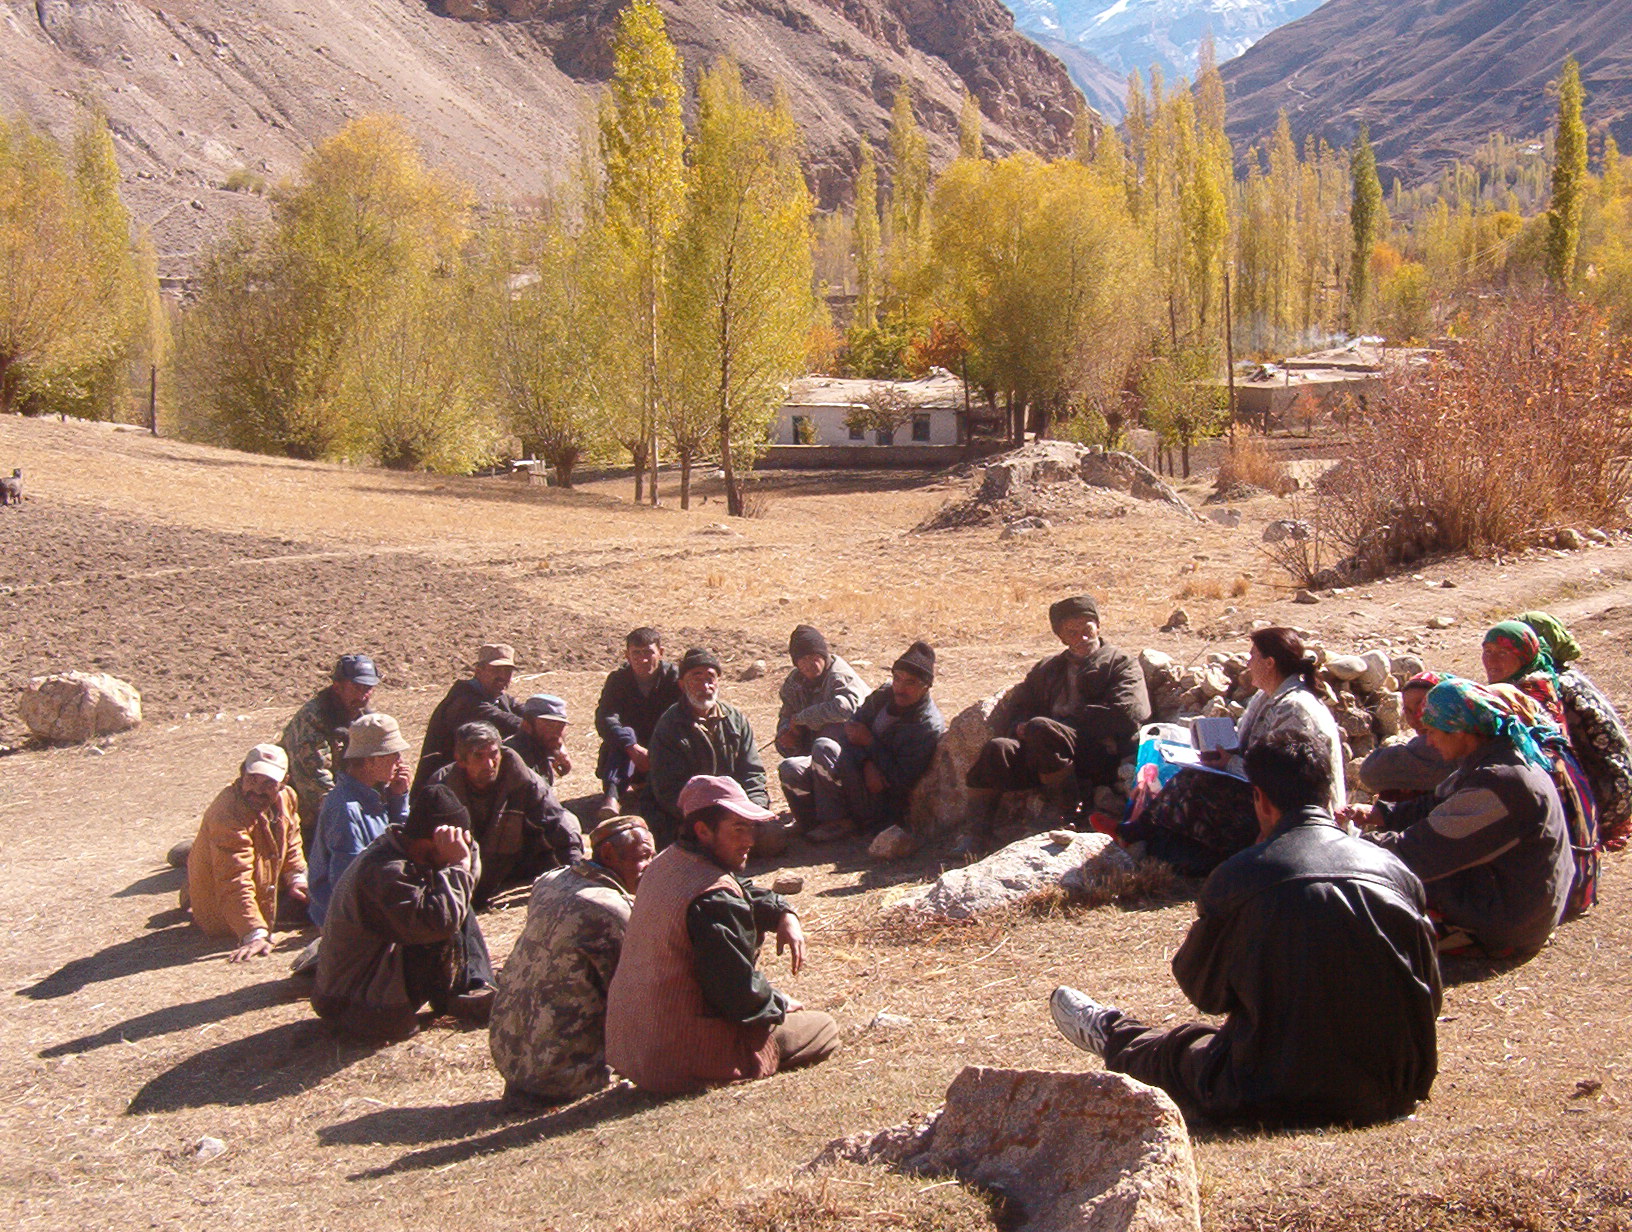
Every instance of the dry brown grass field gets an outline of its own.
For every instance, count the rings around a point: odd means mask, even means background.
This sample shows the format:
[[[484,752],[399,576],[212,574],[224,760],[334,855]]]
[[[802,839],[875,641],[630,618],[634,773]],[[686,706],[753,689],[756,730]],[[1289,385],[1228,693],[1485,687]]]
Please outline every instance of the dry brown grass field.
[[[1484,623],[1519,608],[1550,605],[1589,647],[1586,667],[1622,706],[1632,702],[1632,545],[1493,561],[1446,561],[1303,608],[1258,549],[1260,528],[1287,507],[1270,496],[1248,503],[1238,531],[1154,511],[1061,526],[1046,535],[1003,543],[994,529],[911,533],[965,482],[908,475],[766,476],[767,515],[720,532],[716,498],[690,512],[632,507],[626,481],[567,492],[262,459],[88,425],[0,420],[0,467],[23,466],[32,499],[0,518],[0,739],[20,742],[11,699],[30,675],[71,668],[114,671],[145,692],[145,726],[93,748],[20,749],[0,759],[0,920],[0,1219],[11,1228],[322,1228],[961,1229],[997,1226],[977,1193],[868,1169],[795,1174],[831,1138],[929,1110],[965,1064],[1075,1069],[1099,1064],[1055,1036],[1044,998],[1070,981],[1158,1023],[1188,1014],[1167,966],[1191,919],[1190,886],[1134,905],[1030,913],[909,937],[879,924],[890,891],[934,876],[936,856],[873,868],[859,847],[794,847],[782,864],[807,876],[800,902],[812,961],[796,981],[771,957],[772,978],[842,1023],[844,1049],[819,1069],[667,1102],[616,1089],[554,1113],[507,1115],[484,1035],[438,1024],[408,1043],[376,1050],[339,1042],[315,1021],[287,965],[303,938],[286,933],[274,958],[236,967],[184,921],[162,853],[186,835],[249,744],[274,734],[343,650],[371,649],[386,676],[375,705],[400,717],[411,738],[480,640],[512,640],[525,659],[515,690],[560,692],[578,721],[568,796],[592,790],[591,705],[629,626],[657,623],[675,652],[696,641],[715,646],[728,666],[726,690],[768,737],[789,628],[810,620],[865,674],[877,678],[913,636],[936,643],[945,714],[1006,685],[1051,645],[1044,609],[1055,596],[1087,587],[1101,595],[1110,639],[1194,658],[1212,646],[1235,649],[1253,616],[1304,626],[1333,645],[1412,644],[1435,666],[1473,672]],[[1599,908],[1522,966],[1451,965],[1434,1096],[1410,1119],[1361,1131],[1276,1133],[1192,1126],[1208,1229],[1632,1228],[1632,932],[1627,859],[1608,858]],[[498,960],[522,924],[520,894],[482,920]],[[1181,601],[1194,632],[1155,632]],[[771,665],[764,680],[733,679],[755,657]],[[909,1026],[870,1028],[878,1010],[908,1016]],[[216,1159],[194,1158],[203,1135],[227,1144]]]

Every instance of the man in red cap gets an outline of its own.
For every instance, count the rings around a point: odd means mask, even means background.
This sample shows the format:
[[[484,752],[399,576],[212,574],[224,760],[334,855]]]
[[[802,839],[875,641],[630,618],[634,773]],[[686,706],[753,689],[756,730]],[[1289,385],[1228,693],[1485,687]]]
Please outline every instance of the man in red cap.
[[[678,799],[684,822],[680,839],[656,857],[642,875],[606,1008],[606,1063],[638,1087],[661,1094],[680,1094],[820,1062],[837,1049],[838,1026],[828,1014],[810,1010],[774,989],[755,964],[765,934],[775,934],[778,952],[790,951],[790,973],[796,975],[804,964],[805,940],[796,912],[781,896],[761,890],[740,876],[762,827],[775,814],[749,800],[741,785],[730,777],[697,775],[687,782]]]

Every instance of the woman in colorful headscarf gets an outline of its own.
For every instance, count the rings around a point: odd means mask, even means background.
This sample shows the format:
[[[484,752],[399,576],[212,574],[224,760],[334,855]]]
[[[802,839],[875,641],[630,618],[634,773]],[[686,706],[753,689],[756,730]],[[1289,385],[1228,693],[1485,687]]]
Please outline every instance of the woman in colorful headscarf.
[[[1400,687],[1403,726],[1413,734],[1405,742],[1391,742],[1380,745],[1366,756],[1358,771],[1360,784],[1379,799],[1395,802],[1431,793],[1452,769],[1433,749],[1422,734],[1421,715],[1427,694],[1443,678],[1437,673],[1425,671],[1408,678]]]
[[[1632,835],[1632,744],[1614,706],[1592,680],[1574,663],[1583,653],[1579,643],[1560,622],[1544,611],[1523,612],[1516,618],[1532,629],[1550,655],[1557,670],[1557,682],[1564,709],[1570,743],[1591,786],[1596,801],[1601,842],[1607,850],[1621,850]]]
[[[1543,945],[1564,914],[1575,873],[1569,837],[1545,742],[1551,737],[1546,728],[1530,726],[1516,717],[1510,704],[1474,682],[1449,677],[1428,691],[1421,718],[1424,737],[1454,769],[1430,796],[1395,804],[1378,804],[1368,813],[1351,809],[1349,816],[1374,829],[1367,837],[1391,850],[1424,882],[1430,906],[1450,934],[1456,929],[1493,954],[1532,953]]]
[[[1557,672],[1551,655],[1533,628],[1520,620],[1507,620],[1497,624],[1486,632],[1482,647],[1482,663],[1489,684],[1512,684],[1539,702],[1553,723],[1562,731],[1566,726],[1564,708],[1558,685]]]

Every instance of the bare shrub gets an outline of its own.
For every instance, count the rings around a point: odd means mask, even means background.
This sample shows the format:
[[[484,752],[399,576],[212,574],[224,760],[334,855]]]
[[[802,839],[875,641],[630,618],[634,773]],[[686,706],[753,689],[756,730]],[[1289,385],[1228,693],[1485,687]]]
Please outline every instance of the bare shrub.
[[[1215,484],[1216,491],[1225,492],[1242,485],[1248,485],[1282,495],[1294,489],[1295,485],[1285,464],[1271,453],[1262,437],[1248,431],[1238,431],[1231,436],[1228,450],[1219,466]]]
[[[768,493],[756,487],[745,485],[742,492],[742,503],[741,516],[745,518],[757,519],[766,517],[775,503]]]
[[[1457,352],[1387,377],[1383,396],[1356,427],[1352,455],[1321,477],[1315,511],[1316,541],[1277,545],[1295,577],[1307,564],[1319,569],[1319,547],[1328,540],[1347,554],[1345,573],[1353,577],[1376,576],[1436,551],[1487,552],[1519,548],[1559,524],[1625,525],[1632,496],[1632,339],[1613,330],[1595,309],[1570,299],[1536,296],[1506,302],[1486,316],[1479,331]]]

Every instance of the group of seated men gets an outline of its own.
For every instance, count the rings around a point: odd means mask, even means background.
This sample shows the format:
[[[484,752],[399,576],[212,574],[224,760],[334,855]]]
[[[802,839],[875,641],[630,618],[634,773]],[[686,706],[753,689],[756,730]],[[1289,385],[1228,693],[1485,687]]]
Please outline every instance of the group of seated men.
[[[719,696],[720,662],[707,650],[691,650],[671,668],[654,630],[638,629],[601,694],[596,821],[587,838],[553,795],[554,778],[568,770],[565,705],[543,694],[518,705],[506,692],[515,663],[508,646],[482,646],[471,680],[458,683],[432,716],[414,790],[401,758],[408,747],[393,719],[365,711],[375,674],[365,655],[341,658],[332,688],[350,684],[357,713],[324,753],[258,745],[206,815],[189,869],[196,920],[238,939],[235,961],[267,952],[280,902],[306,907],[323,931],[313,1002],[318,1014],[360,1037],[397,1039],[417,1029],[422,1007],[489,1022],[492,1051],[510,1097],[556,1104],[601,1088],[614,1072],[655,1093],[680,1093],[822,1060],[838,1046],[837,1024],[773,989],[756,964],[763,940],[774,936],[797,974],[806,948],[795,908],[740,876],[773,815],[751,723]],[[1059,1031],[1112,1066],[1168,1090],[1188,1112],[1269,1123],[1365,1123],[1401,1114],[1427,1094],[1435,1075],[1441,924],[1411,859],[1421,829],[1438,859],[1467,808],[1439,818],[1459,779],[1400,816],[1332,815],[1333,759],[1308,733],[1286,730],[1244,749],[1259,840],[1210,874],[1173,970],[1187,996],[1224,1023],[1157,1029],[1064,986],[1049,1001]],[[917,642],[893,664],[891,683],[870,692],[813,627],[794,630],[775,741],[794,826],[818,843],[899,821],[945,727],[933,702],[934,650]],[[1151,711],[1137,661],[1101,641],[1097,604],[1075,595],[1049,610],[1063,652],[1034,666],[1012,701],[1013,727],[984,746],[968,773],[970,846],[984,846],[1001,792],[1041,789],[1070,805],[1113,777]],[[527,922],[497,981],[474,914],[499,888],[532,880]],[[1509,728],[1442,719],[1430,742],[1448,769],[1480,774]],[[302,765],[330,776],[305,868],[297,813]],[[1506,779],[1480,788],[1516,817],[1509,795],[1522,789],[1546,800],[1552,783],[1518,762]],[[1557,799],[1534,818],[1551,866],[1559,863]],[[1430,689],[1432,715],[1470,706],[1460,681]],[[1376,830],[1366,841],[1349,823],[1364,820]]]

